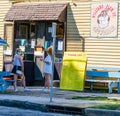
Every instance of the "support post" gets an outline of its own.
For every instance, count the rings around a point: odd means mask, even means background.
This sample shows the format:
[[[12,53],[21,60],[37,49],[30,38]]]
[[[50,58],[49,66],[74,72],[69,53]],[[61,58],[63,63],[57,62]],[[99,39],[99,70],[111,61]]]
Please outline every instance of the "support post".
[[[53,90],[53,85],[54,71],[54,61],[55,49],[56,35],[56,23],[54,21],[52,24],[52,32],[53,42],[52,55],[52,73],[50,87],[50,102],[52,102],[52,98]]]

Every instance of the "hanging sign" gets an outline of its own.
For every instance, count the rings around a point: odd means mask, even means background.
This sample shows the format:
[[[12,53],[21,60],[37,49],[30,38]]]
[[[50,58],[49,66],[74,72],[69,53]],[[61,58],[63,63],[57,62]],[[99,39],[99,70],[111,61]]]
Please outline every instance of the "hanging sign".
[[[116,37],[117,35],[117,24],[118,18],[117,20],[118,14],[118,3],[116,2],[102,2],[104,3],[99,2],[101,3],[92,3],[91,6],[91,37]]]

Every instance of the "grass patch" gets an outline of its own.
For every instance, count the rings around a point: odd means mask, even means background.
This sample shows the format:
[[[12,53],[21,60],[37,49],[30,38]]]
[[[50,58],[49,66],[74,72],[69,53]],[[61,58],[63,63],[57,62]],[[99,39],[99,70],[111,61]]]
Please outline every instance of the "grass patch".
[[[105,109],[113,110],[120,109],[120,104],[101,104],[103,105],[99,105],[91,107],[92,108]]]
[[[93,100],[104,101],[108,102],[107,101],[113,102],[120,101],[120,100],[116,99],[110,99],[106,97],[99,97],[101,96],[95,97],[97,96],[93,97],[88,96],[84,97],[78,96],[74,96],[70,99],[79,100]]]
[[[81,96],[73,96],[71,99],[74,99],[74,100],[98,100],[98,101],[105,101],[106,103],[103,103],[99,105],[93,106],[89,108],[98,108],[98,109],[109,109],[109,110],[116,110],[116,109],[120,109],[120,103],[119,102],[120,100],[117,99],[110,99],[106,97],[100,97],[100,96],[96,97],[96,96],[90,97],[91,96],[81,97]],[[108,104],[107,104],[108,103]]]
[[[105,100],[109,100],[108,99],[107,97],[91,97],[87,96],[85,97],[77,96],[73,96],[72,99],[74,99],[79,100],[77,99],[84,100],[103,100],[101,101]]]

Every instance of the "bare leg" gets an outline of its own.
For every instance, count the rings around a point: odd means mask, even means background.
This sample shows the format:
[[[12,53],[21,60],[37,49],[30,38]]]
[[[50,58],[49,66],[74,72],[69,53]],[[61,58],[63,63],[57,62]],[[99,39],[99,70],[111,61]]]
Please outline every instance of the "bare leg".
[[[47,86],[47,82],[46,84],[47,80],[47,74],[45,74],[45,89]]]
[[[22,84],[25,89],[26,86],[25,77],[23,73],[22,77],[23,75],[22,80]]]
[[[24,74],[20,75],[22,76],[22,84],[24,88],[24,91],[31,91],[27,88],[26,87],[25,75]]]
[[[14,91],[17,87],[17,81],[18,75],[16,74],[14,74],[14,81],[15,79],[14,86]]]
[[[49,90],[50,86],[50,74],[47,74],[46,77],[46,86]]]

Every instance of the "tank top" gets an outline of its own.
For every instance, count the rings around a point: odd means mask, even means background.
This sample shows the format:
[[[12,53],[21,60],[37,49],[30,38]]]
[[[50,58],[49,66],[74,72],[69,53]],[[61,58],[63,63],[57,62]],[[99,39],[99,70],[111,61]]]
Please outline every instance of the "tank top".
[[[52,74],[52,63],[51,56],[49,55],[47,55],[45,59],[45,61],[48,61],[49,63],[50,64],[44,63],[44,73]]]

